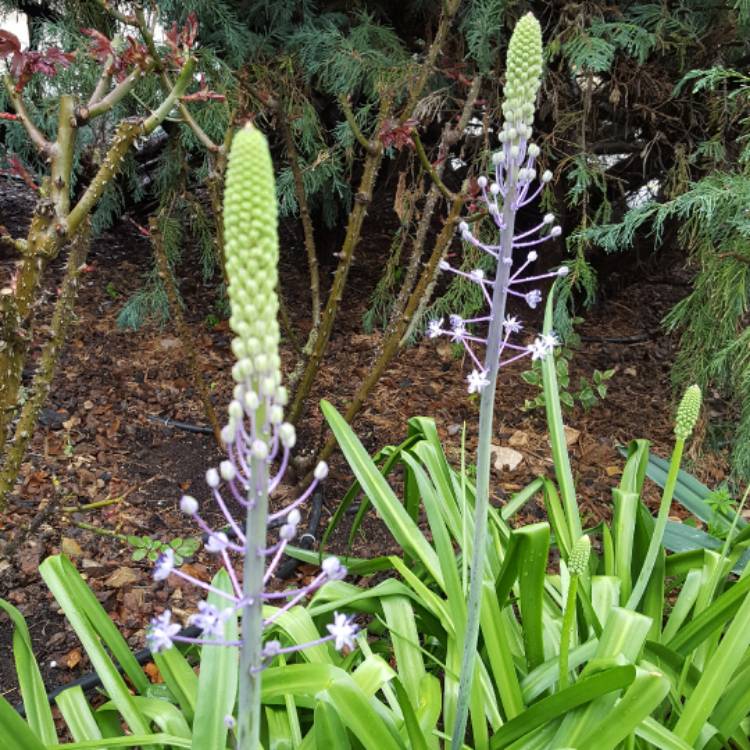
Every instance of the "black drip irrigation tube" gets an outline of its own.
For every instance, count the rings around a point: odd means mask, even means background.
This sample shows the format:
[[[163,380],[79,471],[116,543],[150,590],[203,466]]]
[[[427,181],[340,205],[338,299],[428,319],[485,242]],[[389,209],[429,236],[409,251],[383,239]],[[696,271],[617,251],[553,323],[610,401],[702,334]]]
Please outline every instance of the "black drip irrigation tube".
[[[310,512],[306,530],[299,539],[299,548],[310,550],[317,541],[318,528],[321,520],[323,504],[323,495],[322,488],[318,488],[313,494],[311,500]],[[75,687],[79,687],[87,693],[102,685],[101,679],[96,672],[90,672],[47,693],[47,701],[51,704],[59,694],[68,689]],[[275,577],[286,580],[293,576],[301,561],[294,558],[288,557],[278,566]],[[144,665],[153,659],[150,648],[145,648],[135,652],[134,656],[139,665]],[[201,630],[193,625],[180,630],[178,636],[194,638],[200,635]],[[14,707],[17,713],[23,717],[27,716],[24,706],[21,702]],[[116,667],[119,673],[124,673],[123,669],[118,663]],[[274,526],[282,525],[279,523]],[[174,422],[170,423],[176,426]]]

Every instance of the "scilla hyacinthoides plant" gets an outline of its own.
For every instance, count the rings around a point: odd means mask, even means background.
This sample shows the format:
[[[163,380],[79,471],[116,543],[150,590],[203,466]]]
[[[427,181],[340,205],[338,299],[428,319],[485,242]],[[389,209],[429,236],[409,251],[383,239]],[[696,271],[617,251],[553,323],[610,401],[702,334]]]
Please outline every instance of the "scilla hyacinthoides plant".
[[[312,483],[302,495],[279,511],[269,513],[269,498],[282,481],[295,440],[295,428],[282,420],[287,397],[280,375],[277,285],[278,238],[273,168],[265,136],[249,124],[234,136],[227,173],[224,210],[228,288],[232,312],[229,323],[235,335],[231,348],[238,359],[231,372],[236,385],[222,434],[228,458],[206,472],[206,483],[212,498],[227,522],[226,530],[215,530],[200,516],[198,500],[188,495],[181,497],[180,509],[192,517],[206,535],[206,550],[220,558],[231,580],[233,592],[228,593],[203,582],[176,568],[173,553],[168,550],[157,562],[153,578],[160,581],[173,574],[219,596],[227,605],[222,608],[203,601],[190,621],[203,632],[197,639],[183,635],[168,610],[153,620],[149,636],[151,650],[160,651],[178,642],[239,649],[240,669],[239,696],[236,723],[238,749],[255,750],[260,746],[260,686],[263,669],[277,656],[332,640],[336,649],[354,646],[355,624],[343,614],[336,613],[327,635],[311,643],[284,647],[276,640],[263,641],[264,630],[328,581],[344,578],[346,571],[336,558],[326,558],[319,573],[308,586],[274,593],[266,590],[289,542],[294,538],[301,518],[299,508],[328,473],[324,462],[316,467]],[[242,615],[241,640],[224,640],[224,622],[237,611]],[[244,524],[231,512],[230,504],[247,511]],[[281,522],[277,537],[269,542],[269,524]],[[269,613],[269,604],[282,605]],[[243,560],[241,573],[235,560]]]
[[[552,177],[549,170],[537,175],[536,162],[541,150],[531,140],[536,97],[540,85],[542,66],[542,44],[540,24],[530,12],[518,22],[509,43],[503,106],[504,123],[500,135],[501,149],[493,155],[494,181],[479,177],[482,200],[499,233],[498,244],[486,244],[474,235],[466,221],[458,225],[462,238],[497,260],[494,280],[486,277],[480,269],[466,273],[443,262],[440,268],[463,276],[480,286],[489,308],[485,316],[465,320],[458,316],[451,316],[449,329],[443,328],[443,320],[432,321],[428,328],[428,336],[446,335],[464,346],[473,364],[468,380],[468,391],[481,393],[473,547],[467,618],[456,718],[452,740],[452,750],[460,750],[464,741],[479,630],[481,590],[483,585],[489,497],[490,448],[497,377],[500,367],[527,356],[535,360],[545,358],[557,343],[554,334],[538,336],[528,345],[513,343],[510,338],[523,330],[517,317],[505,316],[508,295],[523,299],[532,309],[542,301],[541,291],[528,285],[541,280],[566,275],[567,267],[539,275],[523,275],[527,268],[537,260],[536,246],[562,234],[550,213],[538,225],[526,231],[516,232],[515,225],[518,211],[535,200]],[[526,258],[512,274],[514,250],[526,253]],[[473,349],[480,346],[485,348],[483,362]],[[471,330],[481,326],[487,332],[484,336]]]

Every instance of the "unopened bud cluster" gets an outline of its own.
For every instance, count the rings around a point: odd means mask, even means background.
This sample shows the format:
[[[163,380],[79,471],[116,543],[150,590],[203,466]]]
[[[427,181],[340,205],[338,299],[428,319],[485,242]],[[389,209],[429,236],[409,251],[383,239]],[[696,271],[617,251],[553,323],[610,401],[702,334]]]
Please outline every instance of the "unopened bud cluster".
[[[591,548],[590,536],[584,535],[578,539],[571,552],[568,559],[568,567],[569,571],[572,576],[582,576],[587,572]]]
[[[678,407],[675,422],[674,432],[677,438],[681,440],[687,440],[692,433],[699,418],[702,400],[701,388],[697,385],[692,385],[686,391]]]

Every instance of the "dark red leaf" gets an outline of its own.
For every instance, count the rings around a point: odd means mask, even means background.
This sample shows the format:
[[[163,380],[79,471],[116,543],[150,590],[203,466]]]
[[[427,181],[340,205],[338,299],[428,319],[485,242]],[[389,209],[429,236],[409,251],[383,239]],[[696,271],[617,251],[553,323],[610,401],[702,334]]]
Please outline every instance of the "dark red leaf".
[[[94,59],[101,63],[105,62],[110,55],[114,56],[111,41],[103,34],[97,30],[92,28],[84,28],[81,32],[92,39],[89,49],[90,53]]]
[[[0,30],[0,59],[4,58],[10,55],[21,53],[21,47],[19,39],[15,35],[8,31],[4,30]]]

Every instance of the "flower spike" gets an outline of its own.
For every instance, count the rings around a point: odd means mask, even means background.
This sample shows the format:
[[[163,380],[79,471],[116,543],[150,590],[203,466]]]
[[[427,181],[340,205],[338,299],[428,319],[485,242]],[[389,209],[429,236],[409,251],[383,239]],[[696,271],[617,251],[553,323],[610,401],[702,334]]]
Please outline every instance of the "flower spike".
[[[316,467],[311,484],[300,496],[273,514],[268,513],[269,498],[283,479],[296,438],[295,429],[283,419],[287,395],[281,384],[280,370],[277,283],[278,244],[276,203],[273,168],[266,138],[250,124],[235,135],[229,157],[224,204],[224,227],[228,291],[231,307],[230,326],[235,335],[231,346],[237,360],[231,371],[235,386],[222,436],[228,458],[206,472],[206,486],[228,525],[215,530],[200,516],[198,499],[186,494],[180,499],[180,510],[194,519],[205,535],[205,550],[219,557],[233,586],[231,594],[181,571],[170,548],[158,559],[152,575],[157,582],[175,575],[222,599],[221,607],[203,600],[188,621],[200,630],[201,638],[184,636],[168,609],[153,620],[147,638],[153,652],[163,651],[178,642],[212,646],[240,647],[240,712],[237,721],[238,746],[242,748],[259,747],[261,672],[278,656],[330,641],[336,649],[353,648],[358,626],[344,614],[336,613],[326,635],[308,644],[285,646],[275,639],[262,644],[264,632],[293,607],[303,601],[328,582],[345,578],[347,569],[335,557],[324,560],[320,574],[303,588],[271,593],[266,591],[290,542],[297,536],[301,515],[299,509],[326,477],[329,469],[324,462]],[[239,611],[242,621],[241,640],[225,640],[226,622]],[[269,523],[284,520],[268,542]],[[270,616],[262,610],[272,601],[280,603]],[[233,507],[246,511],[246,519],[234,516]]]

